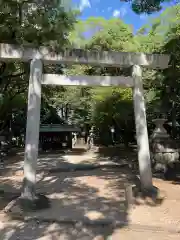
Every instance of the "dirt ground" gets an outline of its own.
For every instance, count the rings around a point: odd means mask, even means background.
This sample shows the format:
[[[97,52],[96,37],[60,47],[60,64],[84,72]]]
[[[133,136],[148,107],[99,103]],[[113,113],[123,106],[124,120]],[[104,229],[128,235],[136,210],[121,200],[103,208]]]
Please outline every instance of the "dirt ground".
[[[121,164],[131,160],[124,154],[115,158],[104,153],[87,152],[84,150],[77,149],[71,152],[61,153],[52,153],[40,155],[38,160],[37,181],[37,192],[44,193],[50,200],[51,204],[51,208],[46,210],[25,214],[15,205],[12,209],[12,213],[17,213],[26,217],[26,221],[18,220],[13,220],[11,214],[4,212],[5,207],[11,202],[13,193],[19,195],[23,176],[22,168],[23,166],[23,153],[9,160],[5,169],[1,171],[0,175],[1,189],[5,190],[7,194],[0,194],[0,240],[14,240],[18,239],[23,240],[29,239],[46,240],[66,239],[69,240],[102,240],[109,239],[118,240],[121,236],[124,239],[140,239],[140,237],[154,240],[179,239],[180,235],[180,186],[178,182],[168,182],[154,177],[153,184],[163,192],[164,199],[161,203],[155,204],[147,200],[137,199],[132,208],[128,208],[125,190],[128,183],[133,184],[134,178],[134,174],[128,166],[121,167],[119,166],[114,167],[115,162]],[[78,166],[96,165],[100,163],[102,167],[92,170],[76,170]],[[72,171],[67,171],[67,169],[72,169]],[[122,227],[122,222],[126,225]],[[52,171],[58,169],[60,171]],[[92,224],[95,220],[96,224]]]
[[[88,240],[118,240],[122,238],[124,240],[133,240],[131,239],[137,240],[141,239],[154,240],[179,240],[179,234],[170,233],[164,232],[157,232],[152,230],[148,230],[126,229],[127,228],[118,229],[103,227],[93,227],[75,226],[52,223],[53,224],[44,223],[40,223],[33,221],[26,223],[14,221],[10,223],[6,223],[3,227],[1,223],[1,230],[0,240],[30,240],[34,239],[39,240]]]

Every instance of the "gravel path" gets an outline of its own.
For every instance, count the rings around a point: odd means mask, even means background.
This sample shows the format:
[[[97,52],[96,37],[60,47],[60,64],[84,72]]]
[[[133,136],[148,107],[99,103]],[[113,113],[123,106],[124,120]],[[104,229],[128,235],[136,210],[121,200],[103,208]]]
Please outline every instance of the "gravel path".
[[[32,221],[27,223],[13,221],[10,223],[0,223],[0,240],[43,240],[118,240],[122,238],[124,240],[137,240],[141,239],[152,240],[179,240],[180,236],[179,234],[176,234],[164,232],[158,232],[145,230],[129,229],[125,228],[119,229],[114,229],[102,227],[97,227],[89,228],[82,226],[60,225],[54,223],[52,224],[44,223],[40,223]]]
[[[51,201],[52,207],[48,210],[31,214],[32,216],[59,219],[65,218],[82,220],[87,218],[91,220],[102,219],[107,219],[119,221],[128,221],[132,224],[130,228],[115,228],[104,226],[86,227],[82,225],[77,225],[67,224],[43,223],[35,221],[25,222],[19,222],[7,219],[7,215],[1,215],[0,219],[0,240],[24,240],[28,239],[47,240],[82,240],[103,240],[108,239],[119,240],[121,236],[125,240],[131,239],[138,240],[142,237],[153,240],[180,239],[180,235],[177,231],[180,227],[180,187],[179,183],[167,182],[158,179],[154,179],[154,185],[158,187],[164,192],[166,197],[160,205],[154,205],[148,204],[140,199],[133,209],[128,209],[125,203],[124,187],[127,182],[128,176],[132,174],[125,169],[118,168],[98,169],[90,171],[82,171],[51,173],[43,170],[44,168],[49,169],[59,166],[68,166],[72,164],[88,163],[97,163],[97,161],[106,162],[110,160],[104,159],[98,159],[97,155],[92,153],[74,154],[70,153],[63,156],[58,154],[43,156],[39,159],[37,179],[37,191],[45,192]],[[23,160],[21,156],[17,157],[15,163],[10,162],[7,168],[1,174],[0,179],[2,188],[9,192],[20,191],[22,179],[22,164]],[[3,213],[3,209],[9,201],[0,197],[0,213]]]

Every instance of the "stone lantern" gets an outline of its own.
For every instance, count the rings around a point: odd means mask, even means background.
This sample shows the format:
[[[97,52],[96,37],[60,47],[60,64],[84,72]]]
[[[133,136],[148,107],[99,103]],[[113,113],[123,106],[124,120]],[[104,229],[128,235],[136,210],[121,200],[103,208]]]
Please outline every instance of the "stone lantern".
[[[173,167],[174,163],[178,162],[179,160],[179,151],[178,147],[176,143],[167,133],[163,125],[167,120],[168,119],[158,118],[153,120],[153,122],[156,126],[155,129],[150,138],[150,142],[151,158],[156,170],[162,171],[166,174],[169,169]]]

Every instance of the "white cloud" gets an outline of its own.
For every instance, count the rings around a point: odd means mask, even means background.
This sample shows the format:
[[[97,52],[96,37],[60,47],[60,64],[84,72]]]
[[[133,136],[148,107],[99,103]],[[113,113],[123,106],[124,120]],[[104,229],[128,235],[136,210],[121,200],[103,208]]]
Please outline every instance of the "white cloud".
[[[89,0],[81,0],[80,2],[80,6],[79,7],[80,11],[82,11],[86,8],[91,8],[91,4]]]
[[[113,17],[119,17],[120,15],[120,11],[118,10],[114,10],[113,13]]]
[[[113,11],[113,17],[124,17],[127,13],[127,9],[122,7],[122,9],[121,7],[118,11],[117,9]]]

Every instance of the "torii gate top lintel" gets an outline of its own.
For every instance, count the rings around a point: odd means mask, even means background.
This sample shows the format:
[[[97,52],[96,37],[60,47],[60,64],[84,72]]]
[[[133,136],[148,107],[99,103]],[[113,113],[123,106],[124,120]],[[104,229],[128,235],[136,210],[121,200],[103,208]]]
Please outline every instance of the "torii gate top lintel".
[[[97,51],[93,50],[91,51],[80,49],[67,49],[59,53],[54,52],[50,51],[47,47],[39,47],[38,49],[32,48],[22,47],[15,45],[5,44],[1,43],[0,46],[0,60],[13,60],[28,61],[34,59],[41,59],[45,65],[50,63],[53,64],[65,63],[68,64],[85,64],[107,66],[131,66],[135,65],[144,66],[148,68],[159,69],[164,69],[168,67],[169,59],[169,55],[161,54],[155,54],[133,53],[124,52],[106,51]]]

